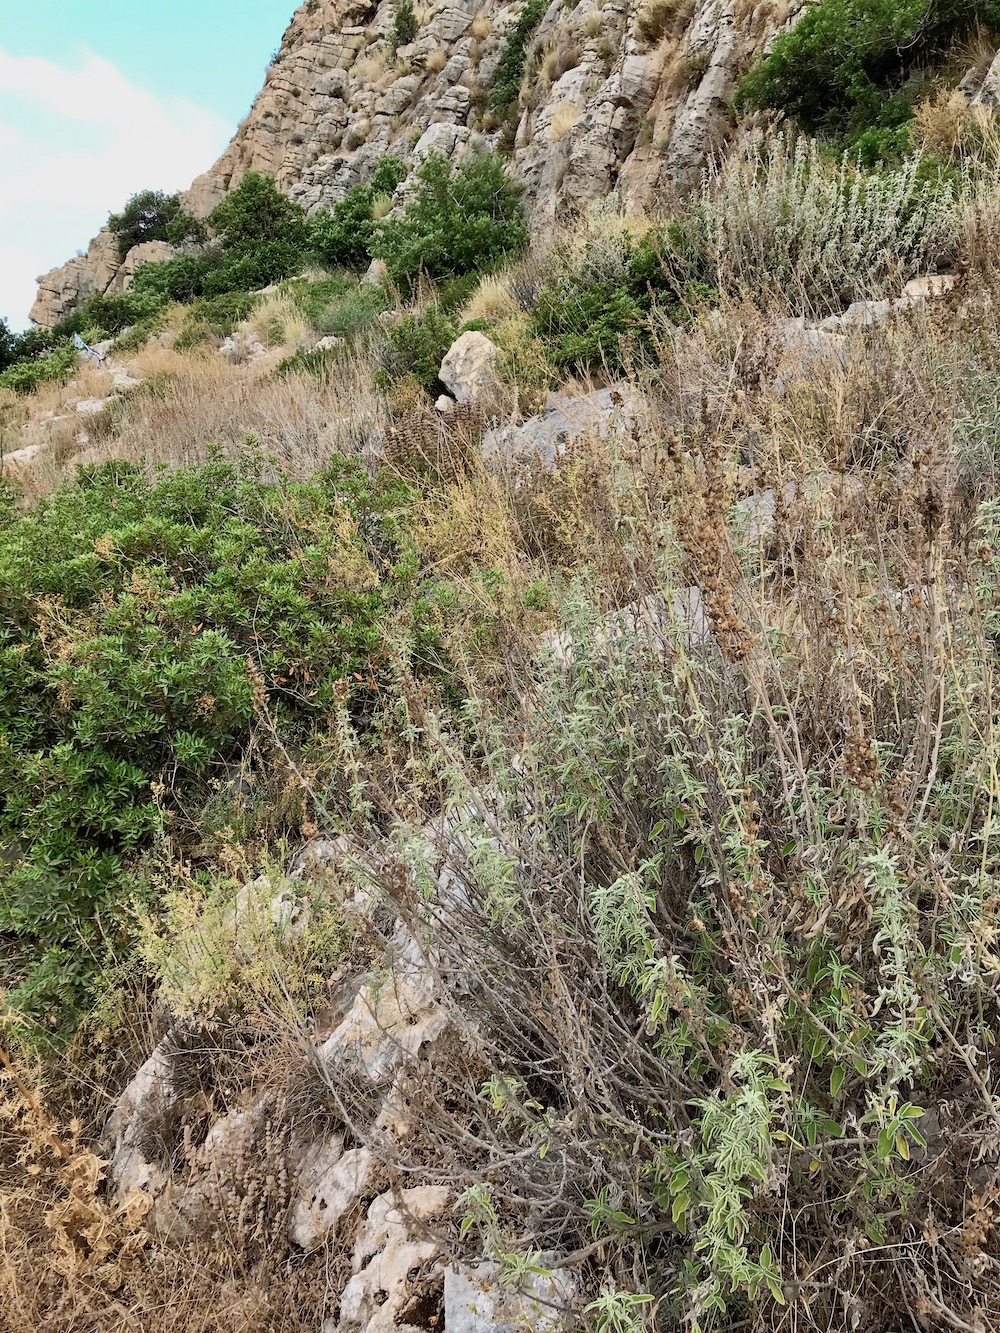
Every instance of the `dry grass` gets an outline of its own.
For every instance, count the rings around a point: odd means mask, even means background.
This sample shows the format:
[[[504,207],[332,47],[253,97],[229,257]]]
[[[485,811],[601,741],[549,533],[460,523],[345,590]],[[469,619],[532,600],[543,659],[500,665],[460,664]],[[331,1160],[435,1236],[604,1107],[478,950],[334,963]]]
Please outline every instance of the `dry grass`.
[[[505,276],[501,273],[488,275],[482,279],[461,313],[461,322],[484,321],[491,323],[499,323],[517,312],[518,307]]]
[[[575,103],[560,103],[553,111],[549,127],[549,137],[551,143],[560,142],[578,121],[582,113],[582,107]]]
[[[284,379],[273,376],[274,356],[261,367],[234,367],[212,350],[187,355],[158,347],[138,354],[134,363],[147,382],[120,402],[104,419],[88,422],[91,443],[66,461],[67,466],[119,457],[152,467],[159,463],[176,466],[204,460],[211,446],[233,455],[253,436],[266,456],[273,456],[279,466],[299,478],[310,474],[336,452],[357,457],[385,417],[384,399],[374,389],[374,365],[363,355],[344,364],[322,383],[306,375]]]
[[[447,57],[443,50],[438,49],[430,53],[427,57],[425,64],[425,68],[428,73],[435,74],[439,73],[444,69],[447,62]]]
[[[690,21],[694,11],[693,0],[646,0],[637,13],[635,22],[638,36],[648,46],[656,45],[672,30]]]
[[[353,76],[363,85],[374,85],[382,78],[386,71],[389,60],[388,50],[382,45],[371,52],[367,53],[354,63],[351,71]]]
[[[965,153],[996,134],[994,111],[986,106],[971,106],[965,94],[956,89],[943,88],[917,106],[914,118],[914,128],[922,150],[948,161],[954,161]]]
[[[583,54],[582,47],[567,28],[561,27],[553,34],[541,59],[538,76],[543,86],[550,87],[558,82],[562,76],[580,64]]]
[[[311,328],[294,299],[289,293],[279,291],[267,295],[254,308],[249,318],[240,325],[241,330],[254,332],[268,347],[295,350],[303,343],[311,332]]]
[[[492,29],[492,23],[489,17],[481,11],[474,16],[470,29],[470,35],[478,42],[483,41],[490,33]]]

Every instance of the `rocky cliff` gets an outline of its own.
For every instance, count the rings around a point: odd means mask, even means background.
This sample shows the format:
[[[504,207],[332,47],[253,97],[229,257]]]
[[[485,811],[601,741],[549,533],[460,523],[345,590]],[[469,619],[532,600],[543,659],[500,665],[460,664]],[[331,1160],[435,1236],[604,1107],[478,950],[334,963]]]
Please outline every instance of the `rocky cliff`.
[[[432,149],[452,157],[478,141],[507,153],[537,229],[615,190],[629,206],[651,207],[696,183],[707,156],[728,130],[726,108],[741,70],[790,12],[782,0],[646,0],[638,5],[627,0],[553,0],[529,39],[519,96],[505,117],[498,116],[492,94],[506,39],[524,7],[492,0],[434,0],[417,11],[416,39],[392,50],[396,0],[307,0],[294,15],[253,107],[220,160],[194,182],[184,198],[188,208],[202,217],[251,169],[266,173],[310,211],[327,206],[369,175],[386,151],[414,163]],[[123,282],[136,263],[133,255],[120,264],[111,236],[102,230],[85,255],[41,277],[32,319],[51,327],[90,294]]]

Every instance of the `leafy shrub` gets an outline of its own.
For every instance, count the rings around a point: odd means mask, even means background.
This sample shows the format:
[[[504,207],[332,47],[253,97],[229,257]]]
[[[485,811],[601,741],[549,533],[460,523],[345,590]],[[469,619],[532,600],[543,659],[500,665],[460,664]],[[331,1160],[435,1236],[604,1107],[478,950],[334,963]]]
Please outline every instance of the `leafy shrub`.
[[[690,297],[710,298],[715,272],[690,228],[676,221],[663,228],[652,229],[636,241],[625,233],[591,240],[579,254],[565,259],[562,269],[540,289],[531,315],[533,332],[546,343],[551,363],[558,369],[619,373],[640,350],[650,348],[650,314],[655,305],[681,320]]]
[[[304,249],[289,241],[272,240],[247,248],[235,248],[226,255],[225,262],[207,273],[203,282],[204,295],[211,297],[236,291],[251,292],[280,281],[299,271],[304,263]]]
[[[204,294],[206,278],[223,263],[221,248],[211,247],[198,253],[178,256],[169,260],[141,265],[134,276],[131,290],[135,292],[147,292],[159,295],[165,300],[187,303]]]
[[[66,343],[45,354],[16,361],[0,374],[0,387],[11,389],[20,394],[31,394],[43,383],[57,380],[66,381],[76,364],[76,353],[71,343]]]
[[[441,154],[431,153],[417,171],[415,186],[400,218],[388,219],[377,226],[372,252],[385,260],[390,277],[397,282],[409,282],[421,272],[436,280],[490,269],[527,248],[528,236],[522,205],[500,159],[492,153],[471,153],[456,168]]]
[[[155,240],[168,241],[170,228],[182,213],[178,194],[169,195],[158,191],[146,190],[137,193],[130,198],[121,212],[109,216],[107,226],[117,237],[119,256],[122,260],[134,246]]]
[[[319,261],[331,268],[362,268],[368,263],[372,236],[375,228],[373,212],[374,193],[369,185],[358,185],[351,188],[343,199],[326,211],[315,216],[309,223],[309,245]]]
[[[302,747],[344,701],[360,723],[378,702],[369,685],[369,661],[382,651],[381,616],[411,585],[414,570],[404,527],[407,492],[397,484],[379,481],[340,463],[307,484],[266,481],[252,457],[241,466],[216,461],[149,483],[137,469],[117,462],[86,471],[31,513],[0,528],[0,847],[0,928],[15,942],[24,982],[13,999],[29,1012],[71,1016],[104,945],[115,934],[115,905],[139,886],[137,857],[172,808],[197,809],[217,768],[242,758],[261,707],[290,744]]]
[[[573,275],[544,287],[533,314],[533,329],[548,345],[553,363],[560,369],[619,372],[629,359],[624,340],[641,338],[647,328],[646,311],[627,289],[612,282],[582,283]]]
[[[5,370],[20,358],[19,341],[18,336],[10,330],[8,320],[0,317],[0,372]]]
[[[545,14],[548,7],[547,0],[526,0],[516,21],[506,34],[491,93],[491,107],[495,114],[501,118],[505,117],[518,96],[523,75],[528,44],[532,36]]]
[[[305,219],[300,206],[278,190],[271,178],[259,172],[250,171],[245,174],[237,187],[224,197],[209,216],[209,225],[226,250],[241,252],[250,251],[262,244],[279,243],[301,248],[305,239]]]
[[[390,41],[393,51],[414,41],[419,31],[419,27],[412,0],[397,0],[394,12],[394,18]]]
[[[444,391],[438,377],[442,360],[457,336],[457,323],[432,304],[421,314],[409,314],[389,329],[381,352],[382,364],[381,377],[385,380],[397,380],[410,375],[433,396]]]
[[[951,42],[980,23],[995,25],[1000,19],[1000,7],[995,0],[823,0],[808,9],[789,31],[779,34],[767,56],[743,78],[737,101],[758,109],[775,108],[793,117],[805,128],[843,133],[897,126],[911,114],[907,100],[885,96],[898,89],[908,70],[941,52]]]
[[[406,169],[398,158],[386,154],[380,161],[369,184],[353,186],[342,200],[323,213],[317,215],[308,223],[309,244],[320,261],[333,268],[342,267],[359,268],[367,266],[372,254],[371,245],[376,225],[374,210],[376,200],[383,196],[392,194],[405,177]]]
[[[117,335],[125,328],[143,321],[149,321],[161,312],[167,301],[163,295],[147,287],[137,288],[133,285],[126,291],[106,295],[94,294],[84,303],[81,314],[85,327],[93,333],[105,337]]]
[[[214,255],[206,262],[202,256],[195,257],[203,262],[189,268],[171,270],[170,281],[177,274],[194,275],[202,293],[212,296],[235,290],[252,290],[285,278],[301,269],[307,256],[307,228],[302,208],[278,190],[272,179],[258,172],[247,172],[238,186],[217,205],[208,219],[209,226],[217,236],[221,255]]]

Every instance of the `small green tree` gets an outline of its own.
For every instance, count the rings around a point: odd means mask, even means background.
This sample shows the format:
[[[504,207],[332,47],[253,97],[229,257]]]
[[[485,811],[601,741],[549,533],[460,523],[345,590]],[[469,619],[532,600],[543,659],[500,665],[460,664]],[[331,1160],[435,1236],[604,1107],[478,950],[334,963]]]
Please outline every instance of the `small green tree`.
[[[155,240],[168,241],[171,227],[182,213],[178,194],[169,195],[158,191],[146,190],[137,193],[130,198],[121,212],[109,216],[107,226],[117,237],[119,257],[123,259],[134,246]]]
[[[395,9],[394,21],[391,38],[391,42],[394,52],[398,47],[407,45],[414,41],[419,31],[419,27],[412,0],[400,0]]]
[[[223,253],[223,263],[205,277],[203,291],[210,296],[233,290],[251,290],[291,276],[302,267],[308,252],[308,231],[303,208],[280,192],[271,178],[258,172],[247,172],[236,188],[217,205],[208,219],[209,226],[216,234]]]
[[[406,176],[406,168],[398,158],[387,154],[380,161],[369,183],[352,187],[341,201],[334,204],[329,210],[317,215],[309,222],[309,242],[319,261],[332,268],[344,267],[357,268],[367,265],[371,257],[371,247],[376,225],[374,214],[375,200],[382,196],[390,196]]]
[[[305,240],[306,225],[302,208],[278,189],[271,177],[251,170],[243,176],[238,186],[221,201],[209,216],[209,226],[227,250],[249,250],[270,242],[292,245],[301,249]]]
[[[472,153],[456,169],[444,156],[432,152],[418,170],[416,186],[400,218],[388,219],[376,228],[371,252],[385,260],[391,279],[406,283],[422,271],[436,280],[473,272],[486,271],[526,249],[529,237],[522,204],[501,160],[493,153]]]

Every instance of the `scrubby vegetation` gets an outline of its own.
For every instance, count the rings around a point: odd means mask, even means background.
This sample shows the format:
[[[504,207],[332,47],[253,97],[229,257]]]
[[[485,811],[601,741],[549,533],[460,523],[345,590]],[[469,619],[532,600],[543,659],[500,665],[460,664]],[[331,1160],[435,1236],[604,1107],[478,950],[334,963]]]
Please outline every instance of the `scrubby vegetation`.
[[[908,127],[916,104],[927,90],[929,65],[942,60],[954,43],[980,26],[1000,32],[1000,6],[989,0],[818,0],[788,32],[780,33],[766,57],[743,78],[739,101],[759,109],[772,108],[792,116],[803,128],[844,137],[871,160],[904,154],[911,144]]]
[[[248,176],[209,219],[210,240],[141,272],[129,292],[88,302],[77,328],[109,332],[157,320],[169,345],[135,346],[142,383],[124,392],[41,496],[0,491],[0,1060],[11,1099],[0,1104],[0,1300],[15,1333],[125,1326],[204,1333],[231,1307],[254,1333],[335,1322],[353,1255],[348,1227],[307,1253],[289,1239],[290,1186],[305,1125],[373,1158],[381,1190],[433,1179],[452,1200],[432,1234],[454,1256],[494,1259],[510,1283],[559,1263],[573,1274],[570,1321],[595,1333],[899,1332],[989,1331],[1000,1319],[1000,1119],[992,1063],[1000,1016],[996,953],[1000,583],[1000,192],[991,123],[946,161],[925,151],[859,152],[862,134],[896,128],[890,103],[987,8],[872,7],[820,0],[748,78],[746,98],[783,109],[820,136],[758,126],[666,217],[626,216],[608,201],[532,252],[517,194],[496,157],[428,158],[406,187],[395,159],[326,214],[308,220],[263,177]],[[165,1243],[153,1184],[112,1202],[102,1185],[97,1135],[115,1096],[165,1030],[195,1071],[156,1131],[159,1169],[192,1190],[226,1111],[264,1166],[216,1179],[212,1218]],[[391,999],[403,952],[441,1008],[440,1039],[407,1050],[390,1078],[320,1062],[315,1046],[355,1010],[360,982]],[[0,445],[64,405],[59,377],[108,374],[76,363],[67,334],[15,336],[0,331]],[[490,398],[435,411],[443,353],[469,328],[497,344]],[[554,390],[562,419],[549,452],[520,447],[518,431]],[[427,1283],[411,1316],[439,1328],[440,1289]],[[524,58],[528,6],[507,38],[511,61]],[[373,257],[386,263],[387,281],[361,280]],[[387,1084],[399,1099],[399,1121],[384,1116]]]
[[[87,997],[87,983],[115,938],[118,906],[140,889],[142,871],[134,855],[175,819],[189,821],[217,790],[228,765],[244,762],[261,710],[269,710],[287,743],[304,752],[339,703],[359,725],[378,703],[377,680],[388,664],[381,618],[414,574],[398,512],[406,490],[372,482],[348,467],[335,467],[308,485],[265,484],[259,464],[217,462],[150,483],[133,467],[115,463],[89,472],[27,517],[6,519],[0,531],[0,659],[3,663],[0,842],[17,849],[17,865],[3,876],[0,923],[14,945],[4,966],[25,975],[10,1002],[52,1024],[71,1024]],[[31,846],[18,846],[31,823]]]

